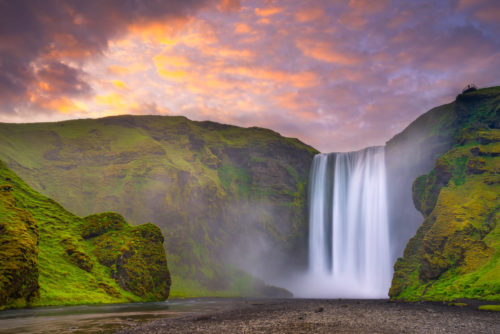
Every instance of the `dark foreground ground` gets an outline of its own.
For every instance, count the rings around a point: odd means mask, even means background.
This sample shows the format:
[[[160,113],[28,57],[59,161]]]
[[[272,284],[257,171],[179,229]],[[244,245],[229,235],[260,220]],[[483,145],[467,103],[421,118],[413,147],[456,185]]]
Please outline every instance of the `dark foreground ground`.
[[[437,333],[500,333],[500,312],[479,311],[471,307],[450,306],[436,303],[396,303],[385,300],[324,300],[287,299],[283,300],[249,300],[235,301],[233,309],[214,313],[206,313],[179,318],[159,320],[118,332],[123,334],[142,333],[276,333]]]

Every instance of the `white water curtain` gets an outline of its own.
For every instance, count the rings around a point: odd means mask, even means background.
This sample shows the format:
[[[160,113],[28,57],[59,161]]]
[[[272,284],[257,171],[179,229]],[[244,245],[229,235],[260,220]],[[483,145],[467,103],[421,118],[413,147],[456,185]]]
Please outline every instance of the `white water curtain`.
[[[385,160],[383,147],[372,147],[357,152],[322,154],[315,156],[312,167],[310,183],[309,232],[309,275],[321,281],[321,285],[325,286],[324,297],[386,298],[392,275],[390,256]]]

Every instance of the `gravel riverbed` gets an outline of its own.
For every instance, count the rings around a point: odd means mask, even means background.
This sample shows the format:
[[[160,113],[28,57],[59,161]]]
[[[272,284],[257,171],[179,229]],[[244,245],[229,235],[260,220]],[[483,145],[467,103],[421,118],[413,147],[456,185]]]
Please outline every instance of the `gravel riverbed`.
[[[496,333],[500,333],[500,312],[479,311],[472,307],[449,306],[441,303],[397,303],[386,300],[356,300],[285,299],[281,300],[236,300],[232,309],[213,313],[202,313],[179,318],[158,320],[122,330],[120,334],[130,334],[143,333],[147,334],[166,333],[328,333]]]

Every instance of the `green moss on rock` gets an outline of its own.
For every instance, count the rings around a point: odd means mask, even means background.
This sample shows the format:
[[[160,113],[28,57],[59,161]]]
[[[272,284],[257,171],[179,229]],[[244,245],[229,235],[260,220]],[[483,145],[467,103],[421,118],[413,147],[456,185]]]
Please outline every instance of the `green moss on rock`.
[[[71,263],[84,270],[90,273],[92,269],[94,265],[92,260],[85,252],[78,248],[78,244],[71,239],[73,238],[67,238],[60,241],[64,248],[64,255],[67,260]]]
[[[467,174],[481,174],[488,171],[488,167],[486,165],[486,159],[482,157],[473,157],[468,160],[467,165]]]
[[[170,274],[168,270],[163,243],[164,239],[160,229],[155,225],[149,223],[134,227],[122,228],[117,231],[109,231],[89,240],[94,246],[94,253],[97,257],[100,263],[111,269],[111,275],[122,288],[148,300],[164,300],[168,298],[170,289],[171,281]],[[106,221],[102,221],[103,225],[107,225]],[[110,217],[112,220],[116,217]]]
[[[21,307],[29,305],[33,300],[39,296],[39,289],[38,278],[39,274],[38,261],[38,255],[39,249],[38,244],[39,234],[37,225],[31,214],[27,211],[17,207],[16,202],[11,193],[14,187],[10,184],[2,184],[0,187],[0,310],[6,307],[10,307],[14,306]]]
[[[500,139],[497,129],[483,130],[471,133],[471,140],[463,142],[439,158],[433,171],[427,175],[417,178],[412,189],[416,207],[424,214],[425,220],[407,246],[403,257],[396,262],[392,285],[389,293],[392,298],[408,300],[451,300],[459,298],[468,298],[492,300],[500,300],[500,226],[498,222],[500,218],[500,184],[497,179],[500,172],[500,157],[493,154],[487,154],[480,156],[478,152],[493,152]],[[480,138],[488,138],[487,142]]]
[[[86,239],[97,236],[101,235],[109,231],[113,230],[117,231],[123,229],[126,224],[124,217],[114,212],[106,212],[104,213],[96,214],[85,217],[85,223],[82,228],[82,237]]]
[[[159,228],[152,224],[147,224],[135,227],[131,226],[119,214],[108,212],[83,218],[73,215],[53,200],[42,195],[32,189],[0,161],[0,308],[11,308],[31,306],[132,302],[165,300],[170,282],[163,244],[163,237]],[[106,254],[110,259],[110,266],[104,265],[100,254],[96,255],[96,240],[108,240]]]

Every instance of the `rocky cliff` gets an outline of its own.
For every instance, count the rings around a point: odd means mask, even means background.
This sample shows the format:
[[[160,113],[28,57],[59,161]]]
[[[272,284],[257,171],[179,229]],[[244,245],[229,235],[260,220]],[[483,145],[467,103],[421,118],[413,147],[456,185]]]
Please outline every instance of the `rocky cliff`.
[[[403,255],[403,251],[409,239],[415,234],[423,219],[421,214],[416,210],[412,198],[412,184],[416,178],[431,171],[438,158],[458,143],[464,129],[485,128],[498,128],[500,124],[498,107],[500,92],[500,87],[491,87],[459,95],[455,101],[432,109],[421,116],[400,133],[386,143],[386,164],[389,177],[388,191],[391,238],[393,260]]]
[[[172,294],[178,296],[225,294],[241,294],[241,288],[249,279],[238,267],[257,275],[270,275],[306,265],[307,239],[306,194],[309,169],[315,150],[295,139],[283,137],[272,131],[259,128],[242,128],[210,122],[194,122],[182,117],[138,116],[120,116],[100,119],[37,124],[0,124],[0,156],[11,168],[36,189],[54,198],[80,216],[107,210],[122,212],[128,220],[136,224],[150,221],[160,226],[165,237],[169,264],[173,274]]]
[[[500,254],[500,232],[497,224],[500,217],[500,132],[500,87],[494,87],[459,95],[453,103],[430,112],[422,117],[438,117],[439,122],[430,122],[428,130],[422,129],[424,136],[419,138],[435,138],[444,135],[443,146],[437,149],[430,145],[425,159],[417,160],[418,167],[423,169],[433,155],[440,155],[434,163],[433,168],[415,180],[411,188],[414,205],[421,213],[425,219],[405,248],[404,256],[397,261],[390,294],[392,298],[408,300],[451,300],[459,298],[473,298],[495,300],[500,300],[500,265],[498,261]],[[408,221],[401,218],[397,224],[403,224]],[[438,154],[442,150],[446,150],[445,154]],[[409,167],[413,172],[418,168]]]
[[[159,228],[151,223],[134,227],[128,224],[119,214],[107,213],[81,218],[67,211],[55,201],[42,195],[31,188],[0,161],[0,309],[4,308],[49,305],[165,300],[169,296],[170,278],[163,246],[163,237]]]

